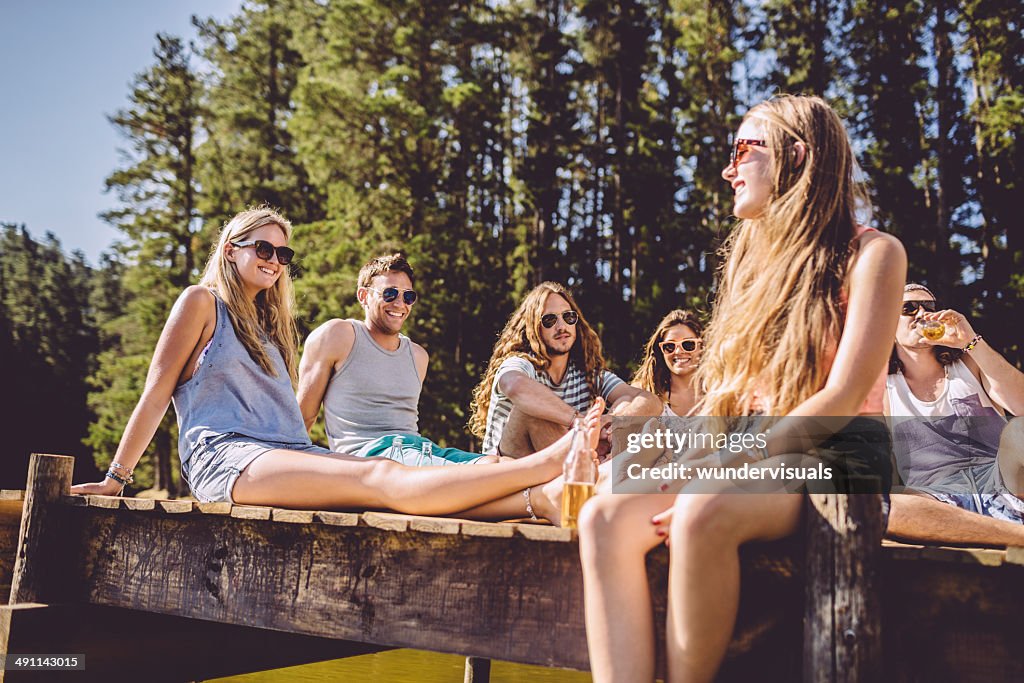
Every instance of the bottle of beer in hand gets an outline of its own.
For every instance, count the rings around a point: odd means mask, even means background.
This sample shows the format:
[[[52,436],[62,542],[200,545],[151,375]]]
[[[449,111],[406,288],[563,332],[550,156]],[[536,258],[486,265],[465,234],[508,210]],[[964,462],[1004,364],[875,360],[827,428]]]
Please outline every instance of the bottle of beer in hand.
[[[561,525],[567,528],[577,528],[577,522],[580,510],[585,502],[594,494],[598,471],[595,458],[596,454],[590,445],[590,439],[583,428],[582,419],[578,416],[574,422],[569,454],[563,465],[564,482],[562,500]]]

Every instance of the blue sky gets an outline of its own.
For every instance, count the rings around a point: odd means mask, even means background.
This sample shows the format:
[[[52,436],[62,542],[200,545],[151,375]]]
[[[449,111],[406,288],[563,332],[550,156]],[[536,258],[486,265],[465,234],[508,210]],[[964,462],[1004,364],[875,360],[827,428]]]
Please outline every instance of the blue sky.
[[[59,238],[66,252],[80,248],[94,265],[100,253],[117,237],[117,232],[98,218],[97,213],[116,206],[116,196],[104,192],[104,178],[120,164],[118,149],[123,140],[105,117],[126,105],[132,77],[153,63],[152,51],[157,31],[192,39],[196,35],[189,21],[193,14],[224,19],[236,12],[242,0],[59,0],[0,0],[0,148],[0,221],[24,224],[37,239],[50,230]]]

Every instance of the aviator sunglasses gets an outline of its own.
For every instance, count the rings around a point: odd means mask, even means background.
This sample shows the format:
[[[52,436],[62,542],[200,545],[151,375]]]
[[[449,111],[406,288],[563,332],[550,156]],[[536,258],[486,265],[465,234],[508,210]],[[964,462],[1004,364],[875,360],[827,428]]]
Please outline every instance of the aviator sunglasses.
[[[566,325],[573,326],[578,322],[578,313],[572,310],[568,310],[561,313],[561,317]],[[552,313],[541,316],[541,323],[545,329],[550,329],[555,325],[558,319],[558,314]]]
[[[254,246],[257,257],[261,259],[269,262],[276,251],[279,264],[283,266],[289,265],[295,254],[294,250],[287,247],[276,247],[270,242],[263,240],[254,240],[242,242],[229,242],[233,247],[240,248]]]
[[[401,292],[403,302],[407,305],[411,306],[418,300],[418,295],[416,291],[412,290],[400,290],[396,287],[386,287],[382,291],[368,286],[366,289],[377,292],[385,303],[390,303],[395,301]]]
[[[905,301],[902,303],[901,316],[913,317],[917,315],[919,310],[923,308],[927,312],[935,312],[937,309],[937,302],[934,300],[917,300],[913,301]]]
[[[750,139],[736,139],[733,143],[730,154],[730,167],[735,170],[737,166],[746,156],[754,146],[761,147],[767,147],[766,140]]]
[[[660,343],[659,346],[664,354],[671,354],[675,352],[676,345],[678,344],[681,349],[686,352],[693,352],[702,344],[701,340],[697,339],[687,339],[679,342],[667,341]]]

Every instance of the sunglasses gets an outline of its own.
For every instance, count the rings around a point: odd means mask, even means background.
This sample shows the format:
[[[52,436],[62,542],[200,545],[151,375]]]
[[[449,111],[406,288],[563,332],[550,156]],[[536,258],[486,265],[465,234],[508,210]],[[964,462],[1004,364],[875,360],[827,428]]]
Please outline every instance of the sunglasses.
[[[295,253],[291,248],[285,247],[275,247],[272,243],[262,240],[254,240],[243,242],[231,242],[230,244],[237,248],[243,248],[251,246],[255,247],[255,252],[258,258],[269,262],[276,251],[279,264],[285,266],[289,264],[294,257]]]
[[[914,301],[905,301],[902,303],[901,316],[913,317],[917,315],[919,310],[923,308],[927,312],[935,312],[937,309],[937,302],[934,300],[918,300]]]
[[[561,317],[565,324],[571,326],[576,325],[579,317],[577,312],[570,310],[568,310],[561,313]],[[555,325],[558,319],[558,314],[552,313],[541,316],[541,323],[544,328],[549,329]]]
[[[702,345],[702,341],[698,339],[687,339],[679,342],[667,341],[660,343],[659,346],[664,354],[670,354],[674,353],[677,345],[685,352],[692,352]]]
[[[735,170],[738,164],[743,160],[753,147],[766,147],[766,141],[755,139],[736,139],[733,144],[730,155],[730,167]]]
[[[418,295],[416,291],[412,290],[400,290],[396,287],[387,287],[382,290],[379,290],[368,286],[366,289],[377,292],[385,303],[390,303],[395,301],[401,293],[403,302],[407,305],[411,306],[418,300]]]

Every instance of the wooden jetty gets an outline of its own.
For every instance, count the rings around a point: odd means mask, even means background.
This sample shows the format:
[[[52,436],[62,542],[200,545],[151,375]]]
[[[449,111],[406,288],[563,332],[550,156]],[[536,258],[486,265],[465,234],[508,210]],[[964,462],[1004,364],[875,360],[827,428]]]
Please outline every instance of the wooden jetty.
[[[485,680],[488,659],[580,670],[588,668],[577,543],[569,530],[531,524],[490,523],[374,512],[301,511],[262,507],[95,496],[69,496],[72,458],[34,454],[26,491],[0,493],[0,583],[11,583],[10,604],[0,608],[0,654],[84,653],[87,670],[46,675],[45,680],[125,680],[191,681],[403,647],[466,655],[468,679]],[[720,680],[797,681],[1024,681],[1024,656],[1017,644],[1024,593],[1024,549],[996,550],[929,548],[881,542],[878,496],[811,495],[805,537],[743,548],[741,615]],[[647,557],[657,620],[663,624],[668,555],[662,547]],[[44,680],[37,672],[6,671],[2,680]]]

